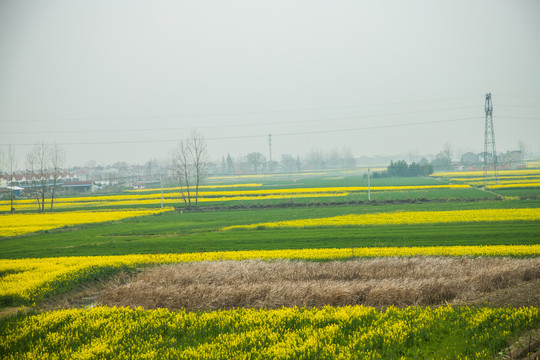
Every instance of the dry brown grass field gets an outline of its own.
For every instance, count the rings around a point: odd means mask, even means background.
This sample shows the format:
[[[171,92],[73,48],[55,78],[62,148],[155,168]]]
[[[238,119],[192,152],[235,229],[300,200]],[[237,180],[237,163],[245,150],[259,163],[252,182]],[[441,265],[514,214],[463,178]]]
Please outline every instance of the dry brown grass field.
[[[362,259],[319,263],[291,261],[228,261],[185,263],[141,270],[138,274],[124,274],[101,286],[99,292],[92,297],[102,304],[112,306],[141,306],[148,309],[162,307],[172,309],[184,309],[192,311],[226,309],[242,307],[259,308],[276,308],[287,306],[321,307],[327,305],[339,306],[359,304],[378,307],[418,305],[461,304],[489,303],[495,301],[494,305],[520,306],[525,305],[539,306],[540,299],[537,289],[540,284],[540,258],[519,259],[507,258],[447,258],[414,257],[410,258],[392,258]]]

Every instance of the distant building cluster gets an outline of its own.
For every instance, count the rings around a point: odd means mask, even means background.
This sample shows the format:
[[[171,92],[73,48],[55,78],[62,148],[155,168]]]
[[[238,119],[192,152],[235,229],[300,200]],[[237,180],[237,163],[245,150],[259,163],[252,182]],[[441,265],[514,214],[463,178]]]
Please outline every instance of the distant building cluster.
[[[503,169],[516,169],[525,166],[523,162],[522,152],[518,150],[514,151],[508,151],[497,156],[497,164],[498,168]],[[464,170],[473,170],[483,166],[483,165],[486,160],[489,162],[493,159],[486,159],[486,156],[492,156],[483,152],[477,153],[467,152],[461,156],[460,167]]]
[[[67,172],[63,172],[57,175],[55,180],[55,174],[50,173],[40,176],[36,173],[24,172],[15,173],[11,178],[6,174],[0,175],[0,195],[7,194],[11,191],[18,197],[30,197],[34,187],[42,188],[43,182],[48,190],[54,188],[64,193],[94,192],[99,189],[106,189],[111,187],[118,186],[137,188],[154,187],[159,185],[160,175],[168,176],[168,169],[160,167],[150,168],[147,166],[130,166],[126,164],[120,164],[120,166],[74,168]]]
[[[53,187],[56,181],[56,186],[68,192],[77,192],[94,191],[96,187],[95,183],[91,180],[87,181],[85,180],[81,181],[75,173],[64,172],[60,174],[55,180],[55,176],[52,174],[45,174],[45,176],[39,177],[35,175],[23,173],[21,174],[14,174],[10,180],[8,176],[2,176],[0,181],[2,188],[11,189],[16,196],[20,196],[29,188],[37,184],[45,183],[47,187]]]

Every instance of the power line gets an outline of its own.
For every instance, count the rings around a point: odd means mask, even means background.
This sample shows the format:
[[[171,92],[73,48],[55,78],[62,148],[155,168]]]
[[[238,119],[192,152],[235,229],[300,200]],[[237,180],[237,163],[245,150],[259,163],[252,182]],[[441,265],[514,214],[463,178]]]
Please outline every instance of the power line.
[[[369,130],[376,129],[395,128],[415,126],[422,125],[428,125],[442,123],[457,122],[469,120],[484,119],[481,117],[470,117],[466,118],[462,118],[442,120],[436,121],[418,122],[402,124],[384,125],[365,127],[338,129],[314,131],[303,132],[289,133],[278,133],[274,135],[281,136],[297,135],[318,134],[322,133],[343,132],[352,131]]]
[[[322,107],[273,110],[242,112],[204,113],[200,114],[168,115],[133,116],[101,117],[69,117],[59,118],[35,119],[3,120],[3,122],[44,122],[67,121],[71,122],[76,121],[103,121],[118,120],[141,119],[169,119],[204,117],[236,116],[249,115],[303,112],[329,110],[348,109],[370,107],[415,104],[429,103],[465,99],[477,98],[477,96],[462,96],[464,97],[441,98],[437,99],[408,101],[387,103],[372,104],[368,104],[348,106]]]
[[[261,123],[245,123],[233,125],[198,126],[197,129],[213,129],[224,128],[247,127],[265,126],[287,124],[295,124],[319,122],[324,122],[340,120],[348,120],[374,118],[397,116],[445,111],[475,108],[479,106],[463,106],[463,107],[441,108],[443,109],[422,110],[394,113],[377,114],[371,115],[350,116],[329,118],[309,120],[302,120],[280,121]],[[134,132],[163,131],[188,130],[192,129],[194,127],[170,127],[168,128],[157,128],[135,129],[109,129],[87,130],[66,130],[44,131],[3,131],[4,134],[57,134],[104,133],[111,133],[115,132],[120,133]]]
[[[502,119],[510,119],[515,120],[513,119],[526,120],[540,120],[540,116],[536,117],[523,117],[507,116],[503,116],[497,115],[493,117],[495,118]]]
[[[514,98],[539,98],[540,100],[540,96],[532,95],[524,95],[506,94],[498,94],[498,97],[502,97],[503,98],[507,97]]]
[[[465,118],[461,118],[432,121],[387,125],[381,125],[365,127],[361,127],[337,129],[296,132],[271,134],[274,136],[287,136],[304,135],[328,133],[336,133],[343,132],[367,130],[391,128],[398,128],[422,125],[428,125],[473,120],[484,119],[481,117],[469,117]],[[58,145],[95,145],[118,144],[134,144],[153,143],[178,142],[180,139],[166,139],[162,140],[138,140],[116,141],[90,142],[58,143]],[[227,140],[242,139],[267,137],[269,135],[265,134],[263,135],[254,135],[232,136],[207,138],[205,139],[210,141],[215,140]],[[31,143],[19,143],[17,144],[9,144],[15,146],[31,146]],[[0,144],[3,145],[9,145],[7,144]]]
[[[497,105],[497,107],[502,107],[519,108],[540,108],[540,105]]]

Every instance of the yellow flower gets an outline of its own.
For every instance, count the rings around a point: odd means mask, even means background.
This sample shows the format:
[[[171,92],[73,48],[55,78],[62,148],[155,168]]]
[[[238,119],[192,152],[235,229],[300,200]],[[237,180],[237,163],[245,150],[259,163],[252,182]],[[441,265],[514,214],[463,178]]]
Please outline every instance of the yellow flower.
[[[119,220],[127,218],[155,214],[173,210],[171,207],[164,209],[125,210],[107,211],[80,211],[51,213],[29,214],[10,214],[0,215],[0,236],[14,236],[38,231],[47,230],[74,225],[102,222]]]
[[[431,174],[430,176],[437,177],[455,177],[476,176],[478,177],[483,176],[484,172],[482,171],[474,171],[452,172],[443,172]],[[540,169],[523,169],[519,170],[502,170],[498,171],[498,175],[540,175]],[[493,171],[486,172],[490,175],[494,175]]]
[[[493,355],[483,345],[504,343],[513,333],[502,335],[508,328],[515,332],[532,328],[540,319],[540,310],[536,308],[478,308],[458,307],[419,308],[415,306],[399,309],[392,307],[382,310],[361,306],[311,308],[286,308],[271,310],[238,309],[213,312],[201,312],[169,311],[165,309],[145,310],[138,308],[119,308],[97,307],[88,310],[76,309],[57,310],[11,320],[10,330],[2,333],[0,345],[9,358],[55,358],[68,359],[91,358],[200,359],[350,359],[397,358],[405,353],[412,359],[411,351],[417,351],[417,357],[430,357],[438,344],[452,346],[440,340],[441,334],[452,333],[457,338],[452,341],[467,341],[473,348],[463,350],[474,354],[474,358],[487,358]],[[468,358],[465,354],[452,352],[452,358]],[[423,338],[430,343],[429,349],[424,349],[421,343]],[[438,351],[436,357],[447,355]]]
[[[381,213],[357,215],[357,214],[337,216],[325,218],[303,219],[275,222],[260,223],[245,225],[236,225],[222,228],[221,230],[254,229],[277,228],[298,228],[321,227],[336,227],[370,225],[424,224],[445,223],[484,222],[521,221],[535,221],[540,220],[540,208],[525,208],[521,209],[487,209],[465,210],[441,211],[403,212]]]

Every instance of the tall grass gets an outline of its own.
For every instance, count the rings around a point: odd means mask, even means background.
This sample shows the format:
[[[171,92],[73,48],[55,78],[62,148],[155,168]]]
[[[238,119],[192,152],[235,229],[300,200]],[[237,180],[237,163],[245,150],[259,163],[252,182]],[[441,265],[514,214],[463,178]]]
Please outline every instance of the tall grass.
[[[149,269],[130,279],[118,279],[102,292],[99,301],[103,304],[111,306],[141,306],[145,308],[156,308],[163,307],[171,309],[204,310],[231,309],[240,307],[259,308],[279,308],[283,306],[321,307],[326,305],[339,306],[362,304],[372,306],[383,306],[432,305],[455,301],[485,292],[508,287],[519,282],[540,278],[540,258],[524,259],[496,258],[437,258],[416,257],[412,258],[383,258],[321,263],[286,261],[263,262],[259,260],[203,262],[172,265]]]

